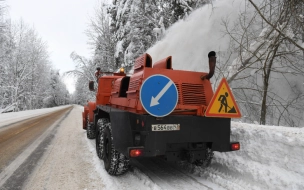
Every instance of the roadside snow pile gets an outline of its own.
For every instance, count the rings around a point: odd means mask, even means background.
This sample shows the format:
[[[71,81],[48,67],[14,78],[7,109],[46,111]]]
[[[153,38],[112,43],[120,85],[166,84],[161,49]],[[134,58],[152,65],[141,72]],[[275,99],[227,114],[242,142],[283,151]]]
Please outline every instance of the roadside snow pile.
[[[239,180],[243,181],[244,183],[242,187],[253,189],[304,189],[304,128],[296,128],[272,126],[265,126],[250,124],[232,122],[232,132],[231,141],[239,141],[241,144],[241,150],[239,151],[227,153],[215,153],[215,159],[210,169],[211,173],[207,174],[210,179],[218,181],[219,176],[215,176],[214,173],[221,172],[224,176],[233,174],[233,178],[232,181]],[[230,187],[230,185],[224,184],[223,186]],[[222,171],[227,171],[227,174],[226,174]]]
[[[3,109],[0,109],[0,114],[5,113],[13,112],[15,110],[16,106],[16,104],[12,104],[8,106]]]
[[[52,112],[71,106],[72,105],[65,105],[67,106],[62,106],[51,108],[38,109],[34,110],[29,110],[17,112],[13,112],[0,114],[0,128],[3,126],[17,122],[23,120],[33,117]]]

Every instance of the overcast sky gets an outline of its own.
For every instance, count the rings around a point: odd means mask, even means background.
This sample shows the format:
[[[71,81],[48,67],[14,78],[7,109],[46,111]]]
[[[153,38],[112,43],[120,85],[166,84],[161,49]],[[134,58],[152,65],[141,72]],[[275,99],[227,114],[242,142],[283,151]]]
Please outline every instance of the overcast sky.
[[[87,43],[88,39],[84,33],[87,28],[90,17],[94,16],[94,10],[97,5],[98,0],[7,0],[5,1],[8,6],[8,13],[13,21],[17,21],[22,18],[24,22],[34,27],[42,39],[47,42],[51,60],[55,68],[60,69],[60,73],[74,69],[73,61],[70,58],[70,53],[74,51],[78,54],[89,58],[91,55],[91,51]],[[70,80],[65,80],[68,84],[68,88],[71,93],[74,90]]]

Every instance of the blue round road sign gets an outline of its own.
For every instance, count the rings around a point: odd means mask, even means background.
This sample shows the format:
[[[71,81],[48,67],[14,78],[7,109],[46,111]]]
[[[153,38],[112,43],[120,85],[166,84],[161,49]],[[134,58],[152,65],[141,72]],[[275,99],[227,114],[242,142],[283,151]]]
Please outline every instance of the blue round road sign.
[[[143,107],[148,113],[156,117],[163,117],[171,113],[175,108],[177,104],[178,100],[178,92],[176,87],[173,81],[169,78],[163,75],[153,75],[149,77],[148,77],[143,83],[140,90],[140,100]]]

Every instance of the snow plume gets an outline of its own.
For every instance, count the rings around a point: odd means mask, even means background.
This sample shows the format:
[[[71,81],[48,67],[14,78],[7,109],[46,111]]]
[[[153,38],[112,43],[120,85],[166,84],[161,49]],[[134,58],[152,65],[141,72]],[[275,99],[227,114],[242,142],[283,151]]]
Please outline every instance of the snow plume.
[[[222,19],[227,18],[230,20],[235,20],[240,12],[245,7],[244,0],[218,0],[212,5],[207,5],[195,11],[184,20],[179,21],[166,31],[165,37],[148,50],[147,51],[152,57],[153,63],[168,56],[172,56],[174,69],[178,69],[205,72],[209,72],[208,59],[207,55],[212,50],[217,52],[228,49],[229,39],[224,36],[223,32]]]

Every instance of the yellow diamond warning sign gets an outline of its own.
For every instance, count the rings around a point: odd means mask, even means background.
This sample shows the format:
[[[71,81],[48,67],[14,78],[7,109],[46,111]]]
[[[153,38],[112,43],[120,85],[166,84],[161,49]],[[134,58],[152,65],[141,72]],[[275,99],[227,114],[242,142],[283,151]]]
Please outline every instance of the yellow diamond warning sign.
[[[214,95],[211,100],[209,105],[206,110],[205,115],[207,117],[216,117],[235,118],[240,118],[241,114],[238,107],[236,103],[233,95],[225,78],[223,78],[220,83]]]

